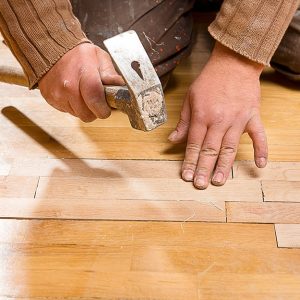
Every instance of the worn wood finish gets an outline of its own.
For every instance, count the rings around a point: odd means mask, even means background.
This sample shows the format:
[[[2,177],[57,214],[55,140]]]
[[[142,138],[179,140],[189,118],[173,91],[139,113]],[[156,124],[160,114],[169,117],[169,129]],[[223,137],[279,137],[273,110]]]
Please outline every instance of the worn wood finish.
[[[265,201],[284,202],[300,202],[300,181],[263,181],[262,184],[265,197]],[[299,222],[300,224],[300,219]]]
[[[275,224],[275,228],[278,246],[278,247],[289,248],[300,248],[300,224]]]
[[[227,220],[229,222],[236,222],[259,223],[288,223],[295,224],[299,223],[300,217],[300,203],[288,203],[268,202],[258,203],[250,202],[246,203],[238,202],[226,202]]]
[[[299,252],[276,248],[276,241],[272,225],[196,224],[186,223],[183,231],[179,223],[131,222],[26,221],[0,220],[1,252],[0,293],[6,297],[43,298],[64,298],[135,299],[218,299],[263,299],[282,298],[297,299],[300,289],[298,282],[300,269]]]
[[[276,162],[268,162],[266,168],[260,169],[255,166],[254,162],[246,161],[235,161],[233,168],[233,174],[234,178],[245,179],[252,179],[274,181],[300,181],[300,162],[288,162],[284,163]]]

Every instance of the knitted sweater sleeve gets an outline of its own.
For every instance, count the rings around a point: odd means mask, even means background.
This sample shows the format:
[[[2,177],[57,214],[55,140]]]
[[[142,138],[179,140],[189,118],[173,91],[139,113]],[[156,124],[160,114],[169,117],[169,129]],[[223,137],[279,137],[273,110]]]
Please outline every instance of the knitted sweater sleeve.
[[[89,42],[82,30],[79,22],[73,14],[71,5],[68,0],[0,0],[0,30],[7,44],[21,65],[28,80],[28,87],[34,88],[43,75],[69,50],[82,43]]]
[[[217,41],[238,53],[256,62],[268,65],[284,34],[300,2],[299,0],[225,0],[222,5],[220,11],[215,19],[209,27],[209,32]]]

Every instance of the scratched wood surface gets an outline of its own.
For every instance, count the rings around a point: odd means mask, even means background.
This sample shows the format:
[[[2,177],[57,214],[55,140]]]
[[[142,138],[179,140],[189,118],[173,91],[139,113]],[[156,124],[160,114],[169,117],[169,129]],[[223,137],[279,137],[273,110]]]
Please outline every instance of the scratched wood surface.
[[[233,168],[232,177],[224,188],[209,187],[207,191],[196,191],[190,183],[181,182],[179,174],[185,146],[172,146],[165,140],[177,121],[183,97],[189,85],[207,58],[209,44],[200,30],[192,56],[177,68],[166,92],[169,122],[152,133],[133,132],[125,115],[115,110],[110,119],[85,124],[48,106],[37,91],[28,91],[23,88],[0,84],[0,299],[122,299],[131,300],[258,299],[299,299],[300,289],[300,193],[299,189],[300,177],[300,122],[299,89],[293,84],[279,77],[270,69],[264,73],[262,84],[262,115],[269,137],[271,163],[263,170],[257,170],[251,161],[253,149],[247,136],[242,137],[237,161]],[[0,45],[0,63],[16,64],[7,50]]]

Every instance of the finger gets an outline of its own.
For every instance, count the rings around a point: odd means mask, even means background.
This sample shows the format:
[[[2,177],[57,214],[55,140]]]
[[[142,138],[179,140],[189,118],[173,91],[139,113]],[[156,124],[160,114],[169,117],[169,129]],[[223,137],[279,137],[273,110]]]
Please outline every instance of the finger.
[[[190,97],[186,96],[182,107],[180,119],[175,130],[169,135],[168,140],[173,143],[181,143],[185,141],[186,141],[189,129],[190,121],[190,117],[191,113],[190,112],[190,107],[189,98]]]
[[[251,139],[252,139],[254,151],[254,156],[255,162],[257,167],[261,168],[265,167],[267,163],[268,153],[268,147],[266,134],[264,128],[264,127],[259,116],[260,115],[255,115],[248,123],[246,129]]]
[[[196,188],[201,189],[205,189],[208,185],[213,171],[218,158],[219,153],[221,146],[222,140],[227,129],[223,129],[218,126],[211,126],[207,131],[204,141],[202,145],[194,178],[194,184]]]
[[[111,113],[111,110],[109,106],[106,101],[104,90],[98,70],[94,67],[85,70],[81,75],[79,85],[81,95],[85,104],[90,111],[98,118],[104,119],[109,117]]]
[[[110,85],[125,85],[125,83],[123,79],[116,71],[110,56],[107,52],[97,47],[96,52],[97,50],[97,55],[99,62],[99,71],[103,84]]]
[[[207,129],[201,122],[197,116],[193,116],[191,122],[186,149],[185,156],[182,166],[182,176],[183,180],[188,181],[193,181],[196,168],[201,148]]]
[[[84,101],[81,97],[77,97],[79,98],[72,98],[69,102],[70,106],[74,113],[73,115],[76,117],[78,117],[82,121],[86,123],[94,121],[96,118],[96,116],[89,110]]]
[[[222,141],[222,144],[220,150],[218,159],[212,180],[212,184],[219,186],[224,185],[228,178],[231,171],[231,168],[234,162],[236,156],[240,138],[243,132],[243,129],[237,129],[231,127],[226,133]]]

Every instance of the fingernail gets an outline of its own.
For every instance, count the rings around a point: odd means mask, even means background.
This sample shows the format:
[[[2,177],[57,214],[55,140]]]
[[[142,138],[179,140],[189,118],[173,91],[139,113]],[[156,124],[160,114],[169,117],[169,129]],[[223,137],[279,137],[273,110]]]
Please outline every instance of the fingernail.
[[[199,176],[198,178],[197,176],[195,183],[196,187],[202,189],[206,187],[206,183],[205,178],[204,176]]]
[[[176,137],[178,132],[177,131],[173,131],[169,136],[168,139],[169,141],[173,141]]]
[[[182,177],[185,181],[192,181],[194,176],[194,173],[193,172],[189,170],[185,170],[184,172],[183,170]]]
[[[259,157],[256,161],[257,166],[261,168],[265,167],[267,162],[266,158],[262,157],[260,159]]]
[[[219,172],[216,174],[215,174],[212,180],[213,183],[217,184],[221,184],[223,181],[224,177],[223,173]]]

